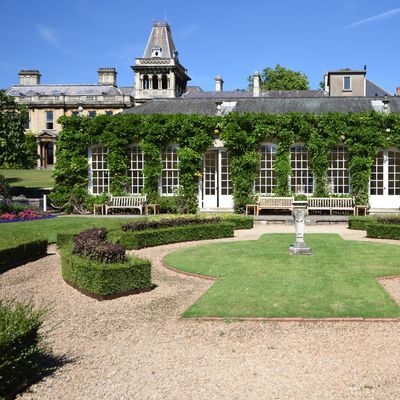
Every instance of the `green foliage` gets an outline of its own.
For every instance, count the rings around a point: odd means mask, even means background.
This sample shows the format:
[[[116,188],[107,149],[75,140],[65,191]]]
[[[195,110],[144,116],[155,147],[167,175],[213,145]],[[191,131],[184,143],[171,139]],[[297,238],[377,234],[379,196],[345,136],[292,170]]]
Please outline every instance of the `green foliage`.
[[[123,263],[104,263],[85,258],[72,254],[72,250],[71,246],[65,246],[60,250],[61,257],[62,275],[65,280],[93,294],[104,296],[121,293],[136,289],[143,289],[151,287],[151,264],[149,260],[142,259],[135,257],[128,257],[128,261]]]
[[[356,230],[366,230],[366,226],[369,224],[374,223],[376,222],[377,218],[373,216],[349,216],[348,221],[348,225],[349,229]]]
[[[14,98],[5,94],[4,90],[0,90],[0,167],[5,169],[14,168],[29,168],[29,153],[26,146],[24,125],[28,118],[28,112],[27,107],[16,103]]]
[[[0,272],[3,272],[17,265],[45,256],[47,252],[47,241],[31,233],[12,235],[11,237],[3,232],[0,236]]]
[[[10,189],[9,185],[6,180],[6,179],[3,174],[0,173],[0,199],[9,198],[10,196]]]
[[[198,224],[174,227],[170,228],[164,228],[132,232],[121,232],[118,236],[118,242],[123,246],[129,250],[157,246],[166,244],[190,241],[221,238],[234,236],[234,224],[223,222],[225,223],[218,223]]]
[[[374,224],[373,222],[366,225],[367,237],[372,238],[389,239],[400,240],[400,224],[383,224],[375,222]]]
[[[307,77],[304,73],[296,71],[291,70],[284,67],[279,64],[277,64],[274,68],[270,67],[265,68],[260,75],[261,81],[261,90],[305,90],[310,89],[309,82]],[[249,84],[249,89],[253,88],[252,83],[253,78],[248,76]]]
[[[0,300],[0,398],[7,398],[16,394],[14,393],[28,382],[37,377],[40,371],[39,359],[41,355],[45,353],[38,331],[43,322],[44,310],[34,310],[32,304],[25,304],[13,303],[10,301]]]
[[[25,168],[27,168],[31,169],[36,167],[37,163],[38,156],[37,151],[37,147],[36,138],[32,132],[27,132],[25,135],[25,143],[27,158]]]
[[[248,229],[252,229],[254,225],[254,218],[250,216],[234,215],[222,215],[221,217],[223,222],[225,222],[230,223],[234,225],[234,230]]]

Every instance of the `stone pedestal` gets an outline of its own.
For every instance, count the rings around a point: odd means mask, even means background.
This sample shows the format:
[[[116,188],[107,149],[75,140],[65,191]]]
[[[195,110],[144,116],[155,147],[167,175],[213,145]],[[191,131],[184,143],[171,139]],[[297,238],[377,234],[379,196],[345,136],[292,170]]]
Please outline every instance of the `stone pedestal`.
[[[307,215],[307,201],[293,201],[293,216],[295,225],[296,239],[295,243],[289,247],[289,255],[311,255],[311,248],[307,246],[304,240],[304,236],[305,218]]]

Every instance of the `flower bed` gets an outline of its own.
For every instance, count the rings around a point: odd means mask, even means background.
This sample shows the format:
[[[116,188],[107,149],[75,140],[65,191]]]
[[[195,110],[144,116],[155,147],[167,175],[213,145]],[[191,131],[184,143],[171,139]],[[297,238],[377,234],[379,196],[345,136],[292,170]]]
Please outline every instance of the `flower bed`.
[[[56,217],[56,216],[46,213],[30,209],[27,209],[20,212],[12,212],[0,214],[0,223],[19,222],[41,219],[52,218]]]

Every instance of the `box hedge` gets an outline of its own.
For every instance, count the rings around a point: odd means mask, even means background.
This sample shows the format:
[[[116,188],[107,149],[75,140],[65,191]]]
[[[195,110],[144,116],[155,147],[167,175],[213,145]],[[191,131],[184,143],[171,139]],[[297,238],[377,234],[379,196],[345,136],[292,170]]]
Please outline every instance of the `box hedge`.
[[[40,375],[41,371],[39,360],[46,352],[41,342],[41,338],[38,331],[43,321],[44,310],[34,310],[31,304],[25,304],[13,303],[9,301],[0,300],[0,398],[12,398],[30,382]]]
[[[138,289],[152,288],[151,277],[151,264],[149,260],[142,259],[134,257],[127,257],[127,261],[122,263],[109,263],[96,261],[91,259],[72,254],[72,245],[67,245],[60,249],[61,258],[62,276],[67,282],[90,293],[101,296],[106,296],[118,294],[131,291]]]
[[[8,235],[0,234],[0,273],[5,271],[15,266],[43,257],[47,254],[47,249],[48,241],[38,236],[27,234]]]
[[[234,229],[236,230],[247,229],[252,229],[254,225],[254,217],[250,216],[233,215],[229,215],[225,216],[225,215],[221,217],[222,221],[222,222],[226,222],[231,223],[234,225]]]
[[[400,238],[400,225],[394,224],[371,223],[366,226],[367,233],[367,237],[372,238],[388,239],[392,239],[399,240]]]
[[[349,229],[356,230],[366,230],[366,227],[368,224],[376,222],[377,218],[378,217],[370,216],[350,216],[348,219],[348,225]]]
[[[155,229],[140,231],[116,232],[111,232],[111,237],[128,250],[150,247],[179,242],[221,238],[234,236],[234,223],[215,223],[188,225],[166,228]]]

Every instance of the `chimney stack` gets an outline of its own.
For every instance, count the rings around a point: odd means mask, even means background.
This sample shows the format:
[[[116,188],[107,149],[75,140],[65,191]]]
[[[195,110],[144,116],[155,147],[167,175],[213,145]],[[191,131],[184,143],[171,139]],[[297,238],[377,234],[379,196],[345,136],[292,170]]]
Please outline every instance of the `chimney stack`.
[[[255,71],[253,77],[253,97],[260,97],[261,90],[260,79],[260,75],[258,71]]]
[[[400,87],[397,87],[396,90],[396,96],[400,96]]]
[[[117,78],[117,73],[115,68],[111,68],[107,67],[109,68],[99,68],[97,72],[98,72],[98,84],[103,85],[116,85]]]
[[[215,78],[215,83],[216,81],[215,87],[215,91],[218,92],[222,92],[223,90],[223,84],[224,82],[221,76],[219,75],[218,74]]]
[[[41,74],[40,74],[39,70],[20,70],[19,74],[19,84],[22,85],[39,85],[40,83]]]

